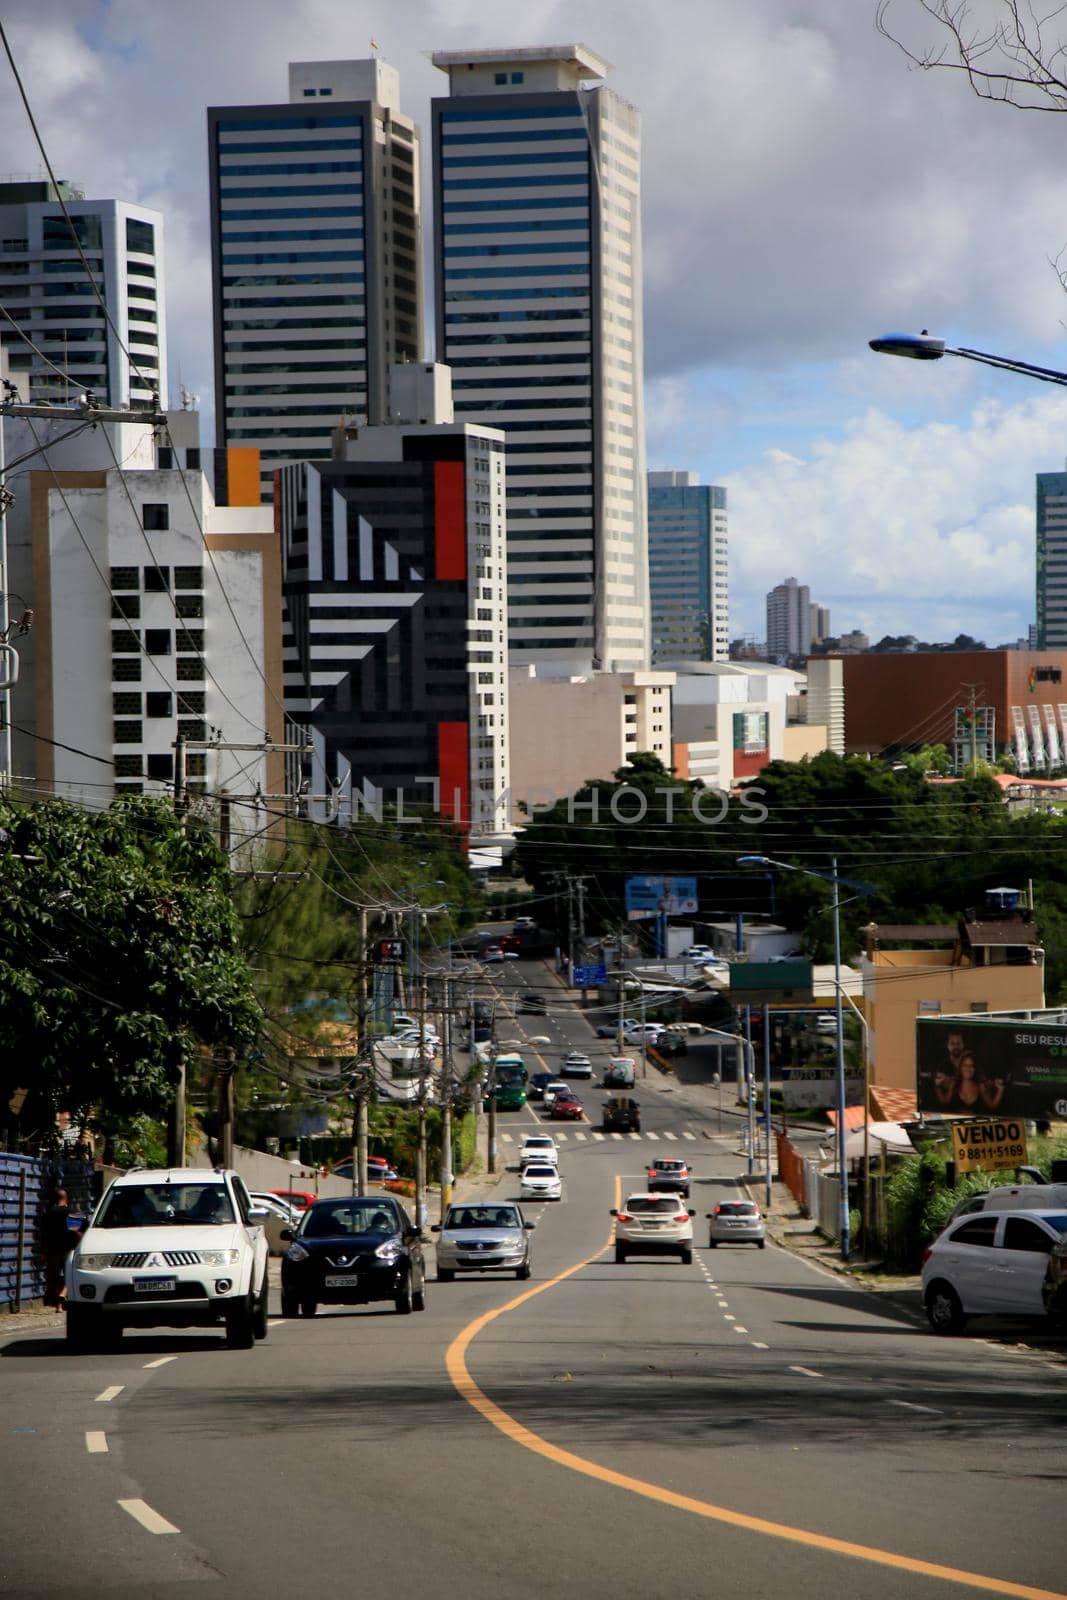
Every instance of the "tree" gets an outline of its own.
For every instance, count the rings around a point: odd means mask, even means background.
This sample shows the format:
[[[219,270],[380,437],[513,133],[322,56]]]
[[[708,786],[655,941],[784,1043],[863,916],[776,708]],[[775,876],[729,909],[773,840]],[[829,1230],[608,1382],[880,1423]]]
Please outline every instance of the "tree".
[[[248,971],[242,956],[225,863],[207,830],[191,819],[185,830],[163,802],[138,798],[118,800],[105,812],[89,812],[64,802],[0,804],[0,823],[6,835],[0,890],[0,1106],[18,1089],[29,1089],[21,1126],[34,1126],[45,1139],[54,1134],[56,1113],[66,1110],[75,1121],[104,1127],[166,1112],[172,1100],[179,1067],[204,1046],[246,1051],[258,1034],[258,1015]]]
[[[880,0],[875,14],[878,31],[898,47],[912,64],[925,70],[942,69],[963,73],[976,95],[1020,110],[1067,112],[1067,56],[1061,43],[1046,36],[1046,27],[1062,15],[1063,7],[1055,4],[1042,16],[1021,0],[1000,0],[998,11],[987,21],[975,21],[973,5],[967,0],[916,0],[916,4],[942,31],[941,43],[927,47],[906,45],[888,26],[895,0]]]

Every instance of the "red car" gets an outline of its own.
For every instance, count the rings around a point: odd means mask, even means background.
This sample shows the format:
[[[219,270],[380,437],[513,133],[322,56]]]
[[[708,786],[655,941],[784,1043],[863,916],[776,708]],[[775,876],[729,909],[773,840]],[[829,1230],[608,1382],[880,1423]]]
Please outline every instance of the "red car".
[[[288,1189],[269,1191],[289,1203],[296,1210],[303,1211],[320,1197],[311,1192]]]
[[[551,1119],[568,1120],[581,1120],[585,1114],[582,1102],[575,1095],[557,1095],[553,1101],[548,1114]]]

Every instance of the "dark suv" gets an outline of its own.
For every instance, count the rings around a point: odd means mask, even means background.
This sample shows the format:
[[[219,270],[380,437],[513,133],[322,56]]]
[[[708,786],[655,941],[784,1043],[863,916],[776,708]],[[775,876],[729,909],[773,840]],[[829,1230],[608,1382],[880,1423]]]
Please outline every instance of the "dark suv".
[[[607,1132],[640,1131],[640,1108],[638,1100],[630,1095],[618,1094],[607,1097],[603,1103],[602,1112],[602,1131]]]
[[[544,996],[534,992],[524,992],[518,1000],[517,1011],[521,1014],[547,1015],[547,1004]]]

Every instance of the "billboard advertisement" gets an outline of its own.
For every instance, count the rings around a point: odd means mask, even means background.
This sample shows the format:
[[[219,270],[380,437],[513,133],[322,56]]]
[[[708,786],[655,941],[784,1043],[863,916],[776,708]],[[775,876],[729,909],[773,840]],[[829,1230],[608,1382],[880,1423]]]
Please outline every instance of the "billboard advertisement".
[[[917,1018],[917,1100],[919,1111],[982,1117],[1047,1119],[1067,1117],[1067,1024],[1010,1021],[971,1015],[957,1018]]]
[[[784,1069],[782,1079],[782,1103],[786,1110],[811,1109],[829,1109],[837,1106],[837,1083],[836,1068],[793,1068]],[[862,1076],[845,1076],[845,1106],[862,1106],[864,1102],[864,1081]]]
[[[680,877],[644,875],[627,877],[625,885],[625,908],[629,919],[657,915],[693,915],[698,911],[697,881],[695,877]]]

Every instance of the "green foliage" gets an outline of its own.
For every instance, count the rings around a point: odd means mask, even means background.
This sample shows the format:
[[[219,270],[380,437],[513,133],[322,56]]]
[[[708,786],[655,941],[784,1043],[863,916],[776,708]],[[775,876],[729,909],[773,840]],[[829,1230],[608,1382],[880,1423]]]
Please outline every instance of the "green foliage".
[[[75,1122],[125,1126],[167,1111],[179,1067],[202,1045],[246,1050],[258,1032],[258,1016],[240,945],[224,864],[209,834],[194,822],[183,832],[168,806],[147,798],[119,800],[104,812],[88,812],[70,804],[0,802],[0,825],[8,832],[0,899],[0,1103],[20,1086],[31,1089],[22,1126],[30,1113],[40,1139],[50,1137],[58,1110],[69,1110]]]

